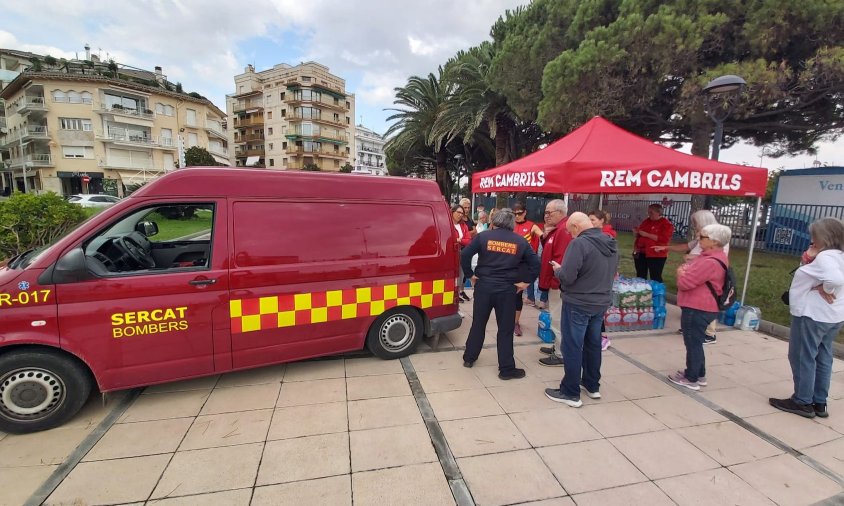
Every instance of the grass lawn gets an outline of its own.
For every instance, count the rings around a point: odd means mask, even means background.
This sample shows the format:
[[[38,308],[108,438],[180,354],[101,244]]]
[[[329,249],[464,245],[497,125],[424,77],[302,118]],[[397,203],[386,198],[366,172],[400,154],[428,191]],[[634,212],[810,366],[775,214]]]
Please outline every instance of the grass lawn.
[[[762,319],[790,327],[790,318],[789,309],[780,299],[781,293],[789,288],[792,278],[789,272],[799,265],[800,257],[754,251],[745,304],[761,308]],[[635,269],[632,256],[633,237],[631,233],[619,232],[617,238],[619,246],[619,272],[630,277],[635,276]],[[740,297],[743,287],[748,254],[747,249],[731,248],[729,256],[730,264],[736,277],[738,297]],[[667,292],[676,293],[676,270],[683,261],[683,254],[670,252],[663,275]],[[836,341],[844,343],[844,330]]]
[[[152,213],[145,218],[146,221],[154,221],[158,226],[160,232],[150,239],[155,242],[161,242],[181,238],[203,232],[210,233],[212,225],[212,211],[201,209],[196,211],[194,216],[188,219],[169,219],[157,213]]]

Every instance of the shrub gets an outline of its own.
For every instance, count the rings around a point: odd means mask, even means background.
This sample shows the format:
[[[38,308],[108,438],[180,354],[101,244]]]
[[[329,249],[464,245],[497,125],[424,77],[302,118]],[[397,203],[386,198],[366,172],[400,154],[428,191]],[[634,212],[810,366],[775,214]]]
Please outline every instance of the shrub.
[[[70,231],[85,219],[86,215],[81,207],[66,201],[59,195],[51,192],[42,195],[15,193],[7,200],[0,202],[0,258],[6,258],[17,255],[27,250],[50,244]]]

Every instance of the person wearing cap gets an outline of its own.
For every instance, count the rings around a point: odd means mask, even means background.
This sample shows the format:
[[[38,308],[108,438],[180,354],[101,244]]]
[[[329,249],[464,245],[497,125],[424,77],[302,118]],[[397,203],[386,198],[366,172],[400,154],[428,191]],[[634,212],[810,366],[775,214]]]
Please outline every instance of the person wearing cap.
[[[514,232],[523,237],[530,245],[535,254],[538,248],[543,231],[538,225],[526,219],[526,209],[524,203],[518,202],[513,205],[513,212],[515,216],[515,225]],[[517,336],[522,336],[522,330],[520,324],[520,318],[524,302],[523,293],[519,293],[516,302],[516,306],[514,334]],[[524,291],[528,305],[535,306],[535,297],[533,284],[530,284]]]

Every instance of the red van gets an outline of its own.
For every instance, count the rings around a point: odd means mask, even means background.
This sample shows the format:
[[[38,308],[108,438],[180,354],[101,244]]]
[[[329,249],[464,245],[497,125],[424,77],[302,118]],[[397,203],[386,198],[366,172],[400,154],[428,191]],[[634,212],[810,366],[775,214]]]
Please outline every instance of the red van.
[[[447,205],[433,182],[411,179],[249,169],[194,168],[175,171],[147,185],[90,220],[54,244],[13,258],[0,272],[0,430],[18,433],[54,428],[76,414],[95,385],[105,392],[368,348],[381,358],[399,358],[412,353],[423,336],[455,329],[462,323],[457,304],[458,255]]]

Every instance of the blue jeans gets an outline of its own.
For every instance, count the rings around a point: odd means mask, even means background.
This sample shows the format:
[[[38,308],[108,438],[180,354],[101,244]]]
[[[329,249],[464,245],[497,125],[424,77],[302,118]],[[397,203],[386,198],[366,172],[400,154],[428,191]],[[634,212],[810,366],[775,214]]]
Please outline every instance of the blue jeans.
[[[599,391],[601,359],[601,326],[606,308],[598,312],[587,311],[566,301],[563,305],[562,314],[562,348],[565,373],[560,386],[561,392],[568,396],[579,398],[581,382],[588,391],[593,392]]]
[[[532,283],[525,289],[525,293],[527,298],[530,302],[535,302],[535,295],[534,284],[536,283]]]
[[[537,288],[537,291],[539,295],[539,300],[544,303],[547,303],[549,299],[549,291],[547,290],[542,290]]]
[[[709,312],[690,308],[681,307],[681,325],[686,352],[686,368],[683,375],[690,381],[695,382],[700,378],[706,376],[705,363],[705,358],[703,346],[706,335],[706,329],[713,319],[717,319],[718,313]]]
[[[794,389],[793,400],[802,404],[808,404],[815,403],[826,404],[828,395],[833,363],[832,343],[844,324],[844,322],[834,323],[827,323],[817,322],[808,317],[792,317],[788,356],[793,375]]]

